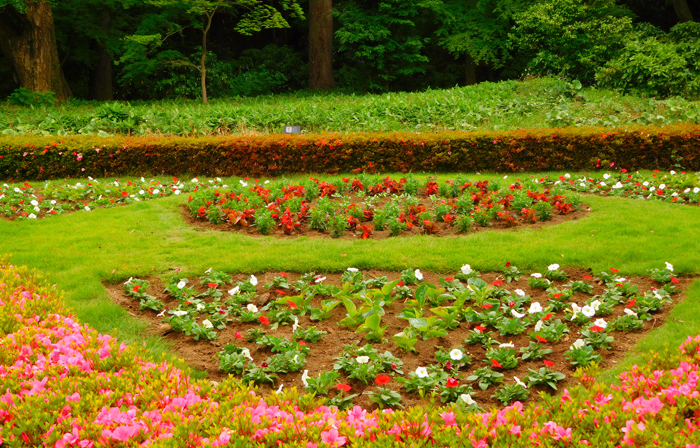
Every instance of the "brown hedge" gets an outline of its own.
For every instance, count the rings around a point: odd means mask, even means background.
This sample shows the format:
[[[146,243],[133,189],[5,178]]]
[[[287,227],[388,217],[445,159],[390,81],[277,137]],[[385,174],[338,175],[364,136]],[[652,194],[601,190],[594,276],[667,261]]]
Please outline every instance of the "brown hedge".
[[[668,169],[681,165],[687,170],[700,171],[700,125],[688,125],[658,128],[645,127],[613,130],[598,128],[535,129],[522,131],[418,134],[412,133],[284,135],[197,138],[165,137],[6,137],[0,137],[0,178],[22,180],[93,176],[183,174],[214,176],[246,175],[251,176],[272,176],[288,173],[336,173],[363,170],[385,172],[440,172],[576,170],[587,170],[613,163],[618,167],[632,169]]]

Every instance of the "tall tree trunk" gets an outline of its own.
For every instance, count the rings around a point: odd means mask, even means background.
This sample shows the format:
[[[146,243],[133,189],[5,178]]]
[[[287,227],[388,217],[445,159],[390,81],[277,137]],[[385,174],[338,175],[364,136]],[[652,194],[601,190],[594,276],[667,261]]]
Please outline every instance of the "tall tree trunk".
[[[90,79],[89,95],[90,99],[101,101],[109,101],[113,100],[113,77],[112,73],[113,63],[111,56],[106,49],[107,46],[106,39],[94,41],[94,49],[99,57],[91,72]],[[101,28],[105,35],[109,33],[112,15],[106,7],[102,10],[101,17]]]
[[[7,6],[0,10],[0,49],[10,64],[21,87],[40,92],[51,91],[55,93],[57,99],[62,102],[68,99],[72,94],[61,69],[56,42],[52,10],[48,1],[42,0],[37,1],[25,0],[27,10],[25,14],[21,14],[12,7]]]
[[[202,52],[199,70],[201,74],[201,83],[203,103],[207,104],[208,102],[206,84],[206,65],[207,43],[207,35],[211,27],[212,20],[218,8],[217,5],[212,12],[206,14],[207,18],[207,24],[203,30],[202,45]]]
[[[333,47],[333,31],[332,0],[310,0],[309,3],[310,12],[309,17],[309,60],[310,76],[309,87],[313,90],[326,90],[334,88],[335,84],[332,65]]]
[[[679,21],[682,22],[694,21],[692,13],[688,5],[687,0],[673,0],[674,8],[678,17]]]
[[[476,74],[476,65],[471,55],[468,52],[466,55],[466,85],[473,85],[477,83]]]

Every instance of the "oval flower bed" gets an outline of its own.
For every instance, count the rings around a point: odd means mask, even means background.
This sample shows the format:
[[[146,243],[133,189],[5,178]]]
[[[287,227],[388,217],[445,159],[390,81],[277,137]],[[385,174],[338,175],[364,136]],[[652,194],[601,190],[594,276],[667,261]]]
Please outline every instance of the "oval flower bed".
[[[254,234],[285,236],[296,235],[342,237],[381,238],[415,233],[449,235],[468,232],[477,228],[507,228],[525,224],[544,223],[558,217],[557,221],[564,219],[576,219],[583,207],[577,194],[564,196],[563,189],[542,189],[536,178],[511,184],[502,189],[498,182],[484,180],[473,182],[461,175],[452,180],[438,182],[431,176],[423,183],[411,176],[398,180],[361,175],[353,179],[345,178],[337,183],[311,178],[300,184],[293,184],[285,180],[261,183],[243,180],[227,189],[202,190],[188,197],[189,214],[192,221]]]
[[[542,273],[523,274],[510,263],[499,273],[480,274],[466,264],[456,275],[445,277],[410,269],[403,272],[362,272],[352,267],[342,274],[306,274],[270,273],[247,276],[209,270],[196,280],[175,276],[167,284],[132,278],[123,285],[109,288],[116,301],[150,321],[153,330],[173,341],[178,354],[219,381],[232,374],[269,392],[295,386],[325,398],[325,404],[346,408],[359,404],[365,407],[398,408],[419,405],[434,392],[434,400],[476,409],[527,400],[532,391],[553,393],[561,387],[577,383],[577,368],[588,368],[588,376],[620,359],[646,329],[659,325],[679,296],[681,282],[673,276],[673,266],[667,263],[662,269],[650,270],[650,278],[623,279],[614,268],[594,277],[582,269],[563,270],[555,263]]]
[[[424,406],[404,411],[366,411],[359,407],[346,411],[321,405],[318,400],[291,390],[263,397],[231,378],[214,387],[209,381],[193,380],[168,363],[155,364],[131,348],[76,322],[62,307],[58,293],[27,270],[0,261],[0,376],[4,388],[0,400],[0,444],[11,446],[93,447],[98,446],[170,446],[186,442],[188,446],[248,446],[252,445],[314,447],[355,445],[383,447],[398,443],[414,446],[462,446],[489,447],[585,445],[598,447],[663,445],[695,448],[698,437],[698,370],[700,366],[700,337],[689,337],[681,347],[662,356],[652,355],[648,365],[635,367],[621,376],[622,385],[613,387],[586,381],[587,388],[578,386],[540,404],[524,406],[520,403],[485,413],[469,412],[456,405],[441,407],[426,401]]]

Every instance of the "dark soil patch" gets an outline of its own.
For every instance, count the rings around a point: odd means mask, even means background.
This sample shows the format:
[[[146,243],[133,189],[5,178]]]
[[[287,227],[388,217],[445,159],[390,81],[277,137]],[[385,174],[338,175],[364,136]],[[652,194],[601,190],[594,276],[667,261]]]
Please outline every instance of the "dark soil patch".
[[[124,295],[122,285],[107,285],[106,289],[113,301],[123,307],[132,315],[147,323],[149,333],[161,337],[170,343],[175,354],[193,367],[207,372],[212,381],[221,381],[228,376],[219,370],[216,354],[227,344],[235,341],[236,345],[248,347],[257,366],[272,355],[269,349],[234,338],[236,330],[244,335],[248,329],[262,326],[257,323],[231,322],[214,341],[195,342],[191,337],[173,331],[155,312],[148,310],[141,312],[137,300]],[[395,317],[406,305],[398,300],[385,309],[386,314],[382,319],[382,325],[388,325],[385,335],[390,342],[374,345],[378,352],[389,351],[404,361],[404,376],[418,367],[436,363],[434,354],[438,345],[448,349],[459,347],[472,356],[472,365],[462,371],[461,385],[474,369],[490,365],[481,346],[461,344],[476,324],[462,322],[445,337],[417,342],[418,353],[405,353],[394,344],[391,337],[408,326],[406,321]],[[321,372],[333,369],[334,359],[340,355],[344,346],[353,343],[362,347],[366,342],[363,336],[337,324],[345,316],[346,310],[341,303],[334,311],[332,318],[319,322],[311,322],[308,315],[298,317],[302,328],[313,326],[328,332],[319,343],[307,343],[311,350],[304,369],[308,369],[310,376],[315,377]],[[615,338],[612,350],[597,350],[603,359],[600,365],[604,369],[611,367],[635,346],[636,342],[650,330],[662,325],[668,317],[673,305],[683,300],[685,293],[673,295],[673,303],[664,307],[663,311],[654,315],[652,320],[645,322],[643,330],[631,332],[611,331],[611,335]],[[567,321],[572,332],[556,344],[546,344],[554,350],[546,359],[554,362],[553,371],[560,371],[568,376],[560,382],[559,391],[578,382],[572,375],[574,370],[563,356],[573,342],[580,337],[578,326]],[[526,362],[519,360],[517,368],[510,370],[494,369],[503,373],[505,383],[513,383],[514,375],[524,381],[530,370],[545,366],[541,361]],[[545,291],[528,287],[528,276],[524,275],[519,281],[502,285],[511,292],[520,288],[545,307],[549,296]],[[256,306],[260,306],[278,297],[276,293],[271,293],[262,286],[279,276],[279,272],[256,274],[259,281]],[[179,302],[163,291],[164,285],[158,278],[149,278],[151,285],[147,292],[163,302],[168,310],[176,308]],[[531,328],[517,336],[501,336],[497,329],[491,332],[495,339],[501,343],[512,342],[517,350],[528,345]],[[424,403],[417,394],[407,393],[394,379],[387,386],[401,393],[404,407],[419,406]],[[484,408],[502,405],[492,397],[494,386],[482,392],[476,384],[472,384],[476,393],[475,398]],[[303,391],[301,372],[280,375],[275,386],[296,387]],[[574,267],[564,269],[570,278],[564,282],[552,282],[557,287],[574,280],[584,280],[584,275],[593,275],[588,270]],[[352,394],[376,389],[373,384],[368,385],[356,380],[347,380],[342,374],[339,381],[352,385]],[[659,284],[648,278],[628,278],[642,293]],[[269,326],[262,325],[269,334],[293,340],[291,325],[283,325],[274,331],[269,331]],[[386,276],[390,281],[399,278],[399,272],[363,271],[365,278]],[[365,394],[355,398],[355,404],[371,409],[376,407]],[[624,313],[624,305],[616,305],[612,314],[602,317],[609,323]],[[327,277],[324,283],[341,286],[341,274],[323,274]],[[583,306],[590,295],[576,292],[570,301]],[[234,282],[220,288],[224,293],[237,282],[246,280],[249,275],[237,274],[232,276]],[[424,281],[438,285],[442,275],[424,272]],[[498,278],[499,273],[485,273],[480,277],[491,284]],[[678,286],[685,291],[693,279],[680,277]],[[594,284],[593,295],[601,294],[606,288],[600,284]],[[530,400],[537,399],[538,388],[532,388]],[[290,273],[290,284],[298,279],[301,274]],[[275,389],[263,385],[261,391],[268,394]],[[566,322],[563,311],[559,311],[554,316]],[[321,299],[316,297],[311,305],[319,308]],[[194,280],[199,292],[207,289]]]

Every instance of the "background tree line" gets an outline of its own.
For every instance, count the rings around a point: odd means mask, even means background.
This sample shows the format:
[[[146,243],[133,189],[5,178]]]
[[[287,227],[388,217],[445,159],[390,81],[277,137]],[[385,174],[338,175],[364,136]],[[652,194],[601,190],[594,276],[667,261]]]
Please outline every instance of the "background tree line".
[[[267,94],[310,88],[317,91],[335,88],[349,92],[411,91],[546,74],[568,77],[584,83],[657,96],[680,95],[695,97],[700,91],[700,17],[700,0],[170,0],[0,0],[0,97],[5,97],[20,87],[35,91],[52,91],[60,102],[72,97],[102,100],[127,99],[202,98]]]

